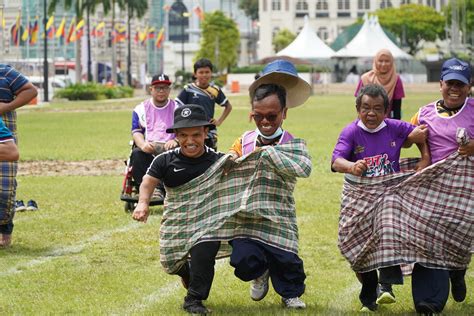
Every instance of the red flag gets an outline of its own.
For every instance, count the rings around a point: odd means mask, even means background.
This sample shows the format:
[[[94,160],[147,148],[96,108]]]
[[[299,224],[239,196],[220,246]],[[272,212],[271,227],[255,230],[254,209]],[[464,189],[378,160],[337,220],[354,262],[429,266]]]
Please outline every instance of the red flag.
[[[19,12],[15,23],[12,28],[11,31],[12,40],[14,44],[14,46],[18,46],[20,42],[20,31],[21,33],[20,26],[21,28],[20,19],[20,12]]]
[[[157,36],[157,38],[155,44],[155,45],[157,48],[161,48],[162,43],[164,39],[164,27],[162,27],[159,32]]]
[[[204,13],[200,6],[198,4],[193,10],[194,12],[198,17],[201,22],[204,18]]]

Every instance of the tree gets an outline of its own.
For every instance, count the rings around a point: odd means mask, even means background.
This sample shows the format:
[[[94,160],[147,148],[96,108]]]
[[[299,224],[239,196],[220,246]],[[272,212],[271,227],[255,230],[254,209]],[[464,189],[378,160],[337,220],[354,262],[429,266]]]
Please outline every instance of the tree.
[[[401,40],[402,44],[406,44],[409,48],[409,53],[413,55],[421,48],[418,45],[421,40],[429,41],[433,41],[438,38],[443,39],[445,36],[444,30],[446,18],[431,7],[415,4],[409,4],[403,5],[398,8],[389,8],[377,10],[375,14],[379,17],[379,21],[381,25],[397,35]]]
[[[247,16],[253,21],[258,20],[259,16],[258,11],[259,10],[258,5],[258,0],[239,0],[239,8],[244,11]]]
[[[288,46],[296,37],[296,35],[292,33],[292,32],[285,28],[286,29],[281,29],[274,37],[272,41],[272,43],[275,52],[278,52]]]
[[[466,43],[471,43],[469,44],[474,45],[474,0],[458,0],[456,6],[458,13],[459,20],[458,21],[459,25],[459,29],[463,32],[463,37]],[[445,16],[447,17],[448,25],[451,25],[453,3],[451,0],[448,5],[444,8]]]
[[[131,43],[132,39],[131,32],[131,20],[133,17],[140,18],[144,16],[148,9],[148,0],[135,0],[133,1],[127,1],[128,17],[127,17],[128,41],[127,71],[127,82],[130,87],[132,85],[131,64]]]
[[[215,11],[211,13],[206,13],[203,21],[201,25],[201,32],[202,36],[199,50],[196,55],[196,59],[203,58],[209,58],[220,73],[224,69],[229,69],[237,63],[240,40],[240,34],[236,23],[231,19],[225,16],[222,11]]]

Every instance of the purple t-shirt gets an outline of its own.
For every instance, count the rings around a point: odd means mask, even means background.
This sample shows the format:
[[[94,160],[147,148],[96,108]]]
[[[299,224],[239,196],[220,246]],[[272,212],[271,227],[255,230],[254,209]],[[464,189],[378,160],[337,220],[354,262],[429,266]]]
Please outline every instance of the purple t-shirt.
[[[415,127],[409,123],[400,120],[388,119],[384,120],[386,126],[374,133],[369,132],[358,126],[359,118],[345,127],[341,133],[332,155],[331,165],[338,158],[343,158],[352,162],[363,159],[368,163],[368,170],[362,175],[368,177],[385,175],[391,173],[400,171],[399,161],[400,153],[403,144],[408,136]]]

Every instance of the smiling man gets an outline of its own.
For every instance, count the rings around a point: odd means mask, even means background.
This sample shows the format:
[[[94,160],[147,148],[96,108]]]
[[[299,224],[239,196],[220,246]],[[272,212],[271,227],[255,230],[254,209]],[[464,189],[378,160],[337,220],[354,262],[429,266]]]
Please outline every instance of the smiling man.
[[[167,133],[175,133],[180,147],[161,154],[155,157],[143,179],[140,189],[139,201],[133,213],[133,218],[138,221],[146,222],[149,214],[149,204],[154,188],[162,182],[166,187],[173,188],[180,186],[200,176],[224,154],[218,153],[205,145],[205,141],[209,128],[213,126],[209,122],[203,109],[198,105],[185,105],[176,109],[174,113],[174,125],[167,129]],[[210,311],[202,304],[202,300],[206,300],[209,295],[214,275],[215,258],[220,246],[220,241],[203,241],[195,244],[189,251],[191,257],[190,264],[186,263],[175,273],[181,277],[183,285],[188,291],[187,295],[184,300],[183,308],[188,312],[194,314],[206,314]]]
[[[469,63],[453,58],[443,63],[440,79],[440,89],[442,98],[423,107],[412,117],[411,122],[416,125],[422,124],[428,126],[428,142],[432,163],[441,161],[457,151],[461,156],[470,157],[474,156],[474,99],[468,97],[471,87],[471,68]],[[412,276],[412,291],[416,310],[421,313],[440,313],[446,304],[449,294],[449,280],[451,284],[451,290],[454,300],[458,302],[464,301],[466,297],[465,269],[448,271],[442,268],[425,267],[416,263]],[[464,128],[469,140],[461,145],[457,140],[457,128]]]

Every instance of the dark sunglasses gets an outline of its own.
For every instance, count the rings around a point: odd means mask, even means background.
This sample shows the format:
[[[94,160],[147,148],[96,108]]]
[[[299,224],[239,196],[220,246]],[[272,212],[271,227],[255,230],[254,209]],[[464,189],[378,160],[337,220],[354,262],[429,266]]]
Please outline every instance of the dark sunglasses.
[[[276,114],[264,115],[252,113],[251,115],[255,121],[259,122],[263,120],[265,118],[268,122],[272,122],[276,121],[279,115],[280,114]]]

